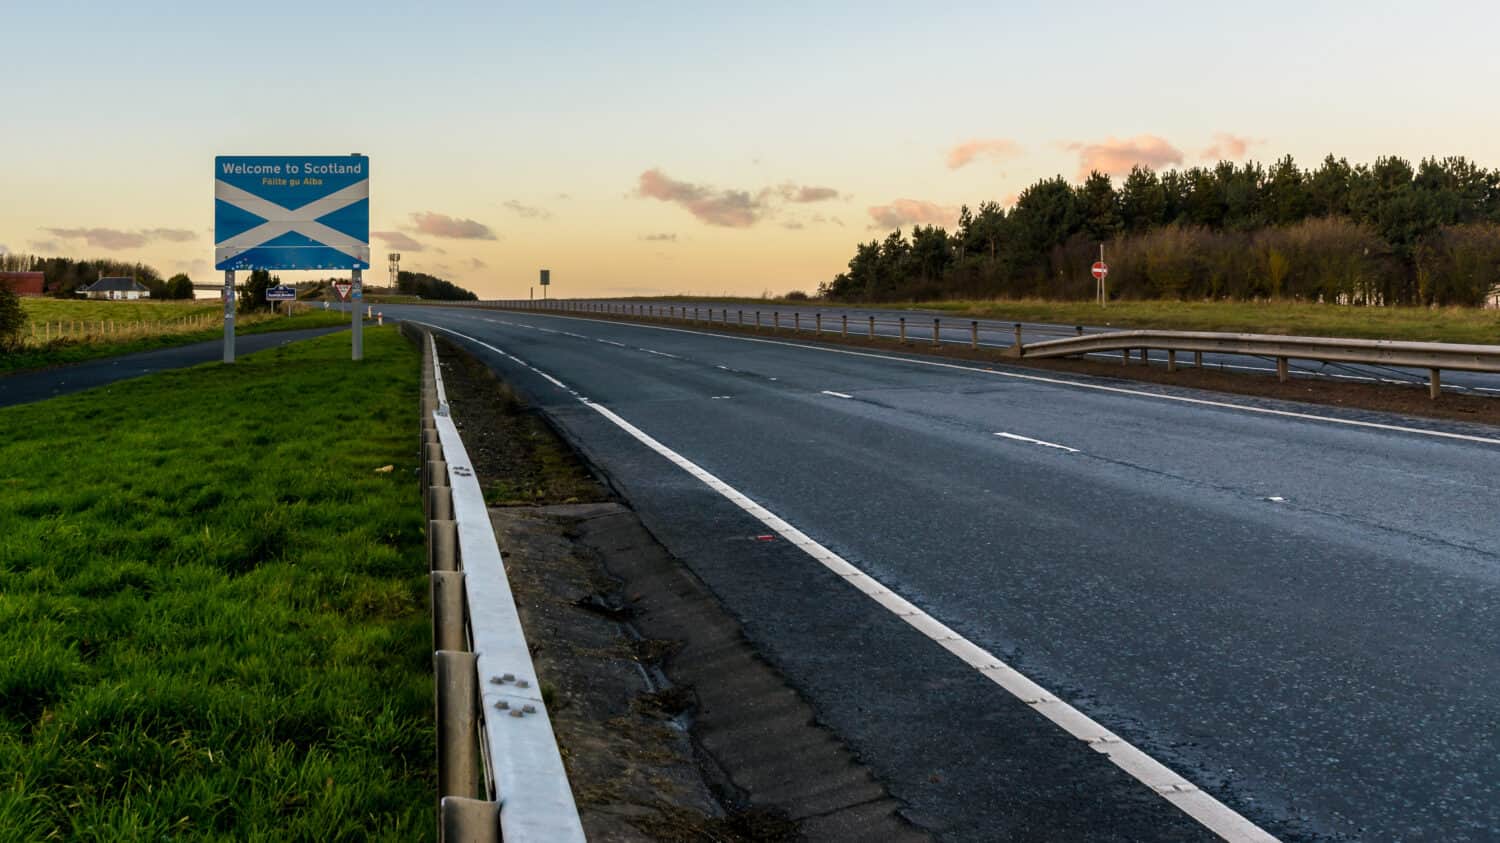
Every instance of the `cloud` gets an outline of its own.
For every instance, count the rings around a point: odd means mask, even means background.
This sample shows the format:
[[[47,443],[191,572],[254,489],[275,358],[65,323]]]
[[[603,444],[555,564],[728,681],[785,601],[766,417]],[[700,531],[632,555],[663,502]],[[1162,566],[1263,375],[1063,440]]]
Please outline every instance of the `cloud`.
[[[193,231],[185,229],[157,228],[143,231],[142,233],[151,239],[165,240],[171,242],[186,242],[194,240],[198,237]]]
[[[533,218],[548,219],[553,215],[548,211],[542,208],[523,205],[517,201],[513,200],[509,200],[501,204],[502,206],[525,218]]]
[[[950,206],[942,206],[932,202],[910,199],[897,199],[889,204],[869,207],[868,212],[875,222],[870,228],[892,229],[914,224],[937,224],[951,227],[956,224],[960,209]]]
[[[56,254],[62,251],[62,246],[57,240],[31,240],[29,245],[33,252],[40,254]]]
[[[1021,147],[1014,141],[1002,138],[992,138],[990,139],[972,139],[959,144],[950,149],[947,155],[947,166],[951,169],[959,169],[980,158],[988,158],[998,160],[1013,159],[1022,153]]]
[[[420,212],[410,214],[414,224],[412,229],[418,233],[439,237],[458,239],[498,240],[498,238],[488,226],[471,219],[457,218],[434,212]]]
[[[423,244],[403,232],[397,231],[373,231],[372,236],[382,241],[387,247],[403,251],[414,252],[422,252],[425,248]]]
[[[1216,161],[1225,160],[1235,160],[1244,158],[1250,146],[1264,143],[1264,141],[1242,137],[1227,133],[1220,132],[1214,134],[1214,142],[1200,152],[1200,157],[1206,160]]]
[[[757,222],[764,210],[763,204],[744,190],[721,190],[671,179],[658,169],[654,168],[643,172],[639,177],[636,196],[679,204],[701,221],[710,225],[735,228],[749,227]]]
[[[652,198],[681,205],[701,221],[710,225],[738,228],[749,227],[776,213],[781,203],[806,204],[841,198],[840,192],[832,187],[787,183],[764,188],[753,194],[748,190],[722,189],[672,179],[656,167],[640,174],[637,188],[633,195],[639,198]]]
[[[678,238],[675,233],[657,233],[644,235],[639,238],[644,241],[669,242],[676,242]]]
[[[800,230],[805,227],[803,223],[798,221],[788,221],[781,224],[783,228],[791,230]]]
[[[1182,164],[1183,153],[1161,137],[1143,134],[1130,139],[1118,139],[1111,137],[1096,143],[1073,142],[1066,144],[1065,148],[1079,153],[1078,180],[1084,180],[1094,171],[1116,176],[1126,175],[1137,164],[1159,169],[1169,164]]]
[[[160,228],[132,231],[98,227],[91,228],[49,228],[43,229],[58,238],[67,239],[82,239],[90,247],[108,250],[120,250],[140,248],[153,241],[186,242],[196,239],[197,235],[190,230],[182,229]]]
[[[190,260],[176,260],[173,265],[176,271],[190,275],[200,275],[209,273],[211,268],[207,260],[200,259],[194,259]]]
[[[470,269],[477,270],[488,269],[488,264],[477,258],[472,258],[469,263]]]

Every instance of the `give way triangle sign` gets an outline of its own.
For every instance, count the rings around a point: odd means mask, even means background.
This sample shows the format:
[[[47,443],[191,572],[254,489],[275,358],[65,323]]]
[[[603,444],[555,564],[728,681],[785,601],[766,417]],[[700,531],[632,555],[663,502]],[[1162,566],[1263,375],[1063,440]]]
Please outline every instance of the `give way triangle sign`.
[[[346,281],[340,281],[333,284],[334,289],[337,294],[340,301],[348,301],[349,295],[352,288],[352,282]]]

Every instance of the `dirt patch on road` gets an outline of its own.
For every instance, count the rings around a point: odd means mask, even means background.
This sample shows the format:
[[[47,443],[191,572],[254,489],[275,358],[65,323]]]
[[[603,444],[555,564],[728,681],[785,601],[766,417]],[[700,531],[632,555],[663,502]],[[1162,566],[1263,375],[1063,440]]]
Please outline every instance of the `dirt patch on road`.
[[[447,398],[475,468],[491,501],[526,505],[491,506],[491,517],[586,833],[593,841],[900,841],[929,839],[901,816],[901,807],[833,734],[817,724],[814,711],[746,642],[739,627],[700,581],[654,539],[628,507],[613,498],[541,416],[528,408],[481,363],[455,347],[438,340]]]

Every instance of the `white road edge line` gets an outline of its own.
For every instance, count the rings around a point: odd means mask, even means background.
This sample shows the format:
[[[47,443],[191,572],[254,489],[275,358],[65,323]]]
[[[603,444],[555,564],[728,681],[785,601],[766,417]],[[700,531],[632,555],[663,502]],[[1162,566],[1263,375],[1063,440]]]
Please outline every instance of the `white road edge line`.
[[[852,399],[854,396],[847,394],[829,390],[822,390],[821,393],[827,395],[844,399]]]
[[[1500,446],[1500,439],[1359,420],[1321,416],[1316,414],[1276,409],[1176,395],[1149,392],[1130,388],[1086,383],[1059,378],[979,368],[948,363],[766,339],[650,325],[547,314],[547,318],[575,319],[609,325],[682,333],[743,342],[767,344],[931,367],[949,369],[1026,381],[1127,395],[1135,397],[1236,410],[1243,412],[1404,433]]]
[[[1078,449],[1042,440],[1006,432],[995,432],[995,436],[1030,444],[1057,449],[1071,453],[1082,453]]]
[[[850,585],[954,655],[1069,734],[1082,741],[1221,838],[1236,843],[1275,843],[1278,839],[1036,683],[908,601],[787,522],[602,405],[579,396],[579,401],[736,505],[846,581]],[[515,360],[510,354],[478,339],[441,326],[419,323],[444,331]],[[554,383],[559,382],[532,367],[526,366]]]

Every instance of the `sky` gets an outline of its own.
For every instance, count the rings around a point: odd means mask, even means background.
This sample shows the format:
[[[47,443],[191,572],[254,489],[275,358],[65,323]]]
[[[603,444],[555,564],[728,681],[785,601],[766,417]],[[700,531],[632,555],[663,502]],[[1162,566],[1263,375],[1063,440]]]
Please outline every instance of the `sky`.
[[[1491,43],[1500,26],[1500,4],[1359,2],[974,4],[856,3],[361,3],[265,0],[252,4],[0,0],[0,251],[135,260],[213,284],[213,158],[224,154],[369,155],[371,162],[372,283],[385,278],[383,255],[400,250],[403,268],[444,276],[486,297],[525,297],[545,266],[557,296],[808,293],[843,269],[857,244],[915,224],[951,225],[961,205],[1011,201],[1027,184],[1059,174],[1075,181],[1091,167],[1120,175],[1137,162],[1161,168],[1234,160],[1272,161],[1287,154],[1309,167],[1329,153],[1360,163],[1381,155],[1466,157],[1500,168],[1500,111],[1492,103],[1500,68]]]

